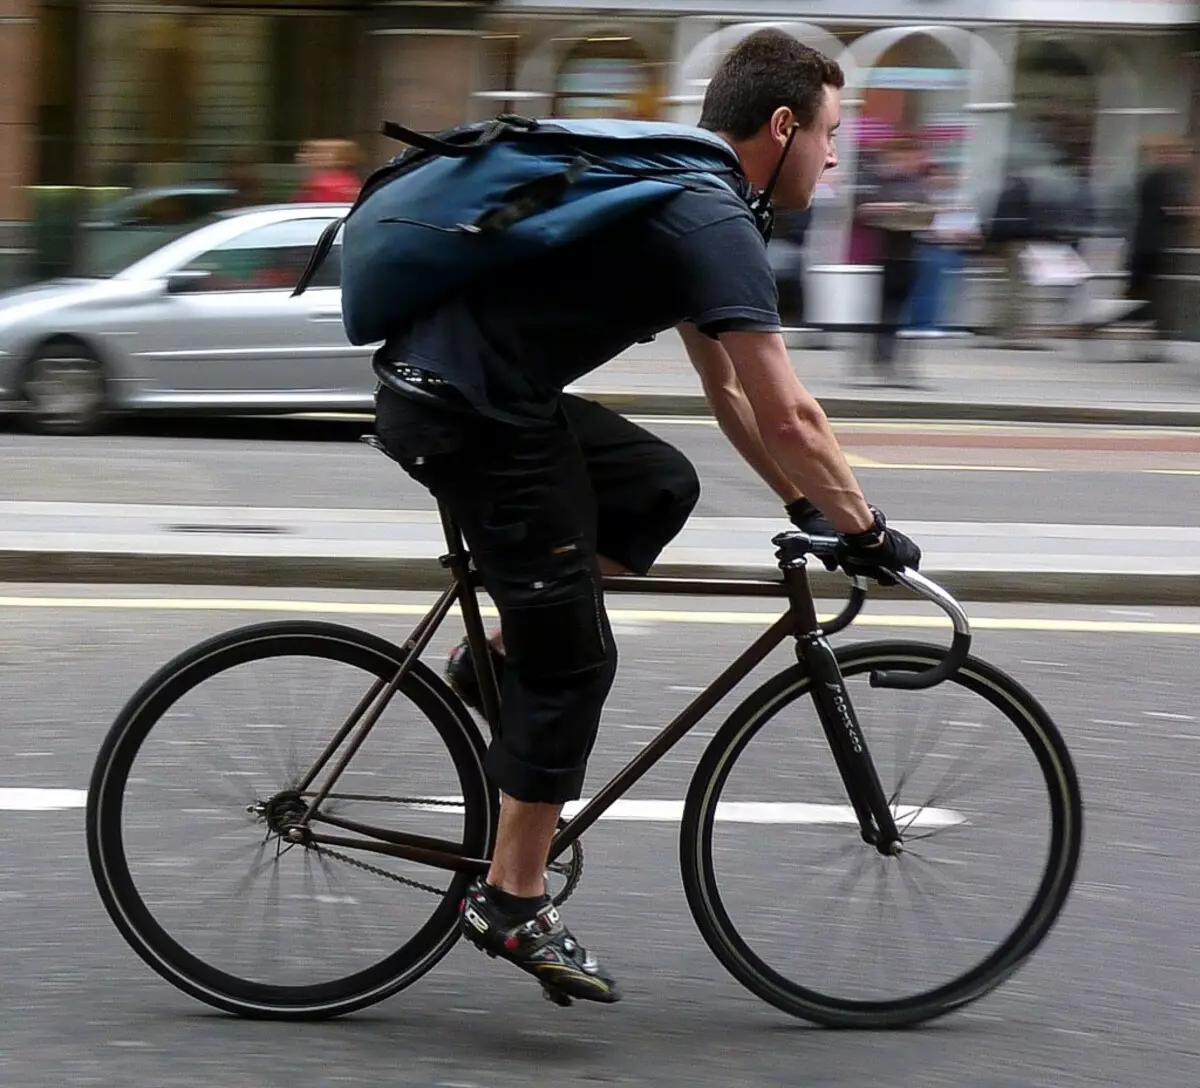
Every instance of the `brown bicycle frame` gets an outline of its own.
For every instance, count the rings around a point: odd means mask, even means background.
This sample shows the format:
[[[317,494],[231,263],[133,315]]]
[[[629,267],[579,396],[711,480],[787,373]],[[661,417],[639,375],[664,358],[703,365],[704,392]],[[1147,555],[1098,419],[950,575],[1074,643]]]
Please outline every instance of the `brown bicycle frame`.
[[[464,855],[460,844],[372,826],[317,811],[451,608],[459,603],[474,661],[487,672],[480,677],[485,719],[494,733],[498,718],[499,691],[485,645],[486,634],[476,592],[480,582],[458,528],[443,508],[440,512],[449,551],[440,560],[453,579],[403,645],[405,657],[392,681],[377,680],[297,787],[302,796],[358,725],[359,729],[298,823],[287,830],[293,841],[364,850],[451,871],[486,874],[490,861]],[[865,595],[857,585],[849,605],[828,628],[820,628],[802,554],[780,562],[783,580],[689,579],[649,576],[605,576],[603,589],[613,592],[787,597],[789,608],[592,798],[553,838],[549,861],[559,857],[777,647],[791,635],[830,662],[833,656],[824,638],[848,626],[860,609]],[[871,819],[886,835],[891,818],[875,805],[860,800],[857,790],[846,781],[866,838]],[[841,748],[819,700],[817,708],[844,777],[848,774]],[[318,833],[308,825],[314,820],[367,838],[354,838]]]

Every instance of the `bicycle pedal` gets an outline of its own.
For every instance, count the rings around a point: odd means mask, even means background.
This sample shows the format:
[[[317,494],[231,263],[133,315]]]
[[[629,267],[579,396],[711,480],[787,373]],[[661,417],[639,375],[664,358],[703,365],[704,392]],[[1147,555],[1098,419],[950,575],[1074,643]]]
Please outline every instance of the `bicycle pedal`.
[[[561,1007],[566,1008],[572,1007],[573,1003],[573,999],[568,995],[543,984],[543,997],[547,1000]]]

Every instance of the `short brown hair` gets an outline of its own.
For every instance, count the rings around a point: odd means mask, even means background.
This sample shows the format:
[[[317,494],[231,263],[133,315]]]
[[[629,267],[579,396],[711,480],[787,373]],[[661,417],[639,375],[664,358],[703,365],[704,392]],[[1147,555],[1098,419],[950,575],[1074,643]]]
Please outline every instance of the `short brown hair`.
[[[841,89],[845,82],[844,74],[836,62],[781,30],[770,28],[752,33],[729,51],[707,88],[699,124],[702,128],[727,134],[736,139],[747,139],[759,132],[779,107],[789,107],[801,128],[811,129],[823,101],[825,86]]]

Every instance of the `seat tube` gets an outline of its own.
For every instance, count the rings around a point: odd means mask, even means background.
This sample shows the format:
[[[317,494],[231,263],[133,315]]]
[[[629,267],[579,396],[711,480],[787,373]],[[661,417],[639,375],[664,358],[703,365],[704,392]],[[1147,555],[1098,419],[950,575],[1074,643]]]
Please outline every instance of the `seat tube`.
[[[438,509],[448,551],[441,559],[442,565],[450,569],[459,586],[459,603],[462,613],[467,641],[479,682],[483,716],[493,736],[499,727],[499,693],[483,620],[475,590],[479,580],[476,572],[471,569],[470,558],[461,530],[443,503],[439,501]]]

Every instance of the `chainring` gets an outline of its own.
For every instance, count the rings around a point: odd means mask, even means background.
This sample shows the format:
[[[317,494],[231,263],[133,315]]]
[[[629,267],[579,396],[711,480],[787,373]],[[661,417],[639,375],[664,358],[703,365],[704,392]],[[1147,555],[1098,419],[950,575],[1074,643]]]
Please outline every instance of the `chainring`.
[[[584,857],[582,845],[578,839],[571,844],[566,855],[547,865],[546,878],[547,889],[555,906],[561,906],[575,891],[583,875]],[[560,818],[557,825],[560,830],[568,823]],[[556,893],[554,889],[561,880],[562,885]]]

